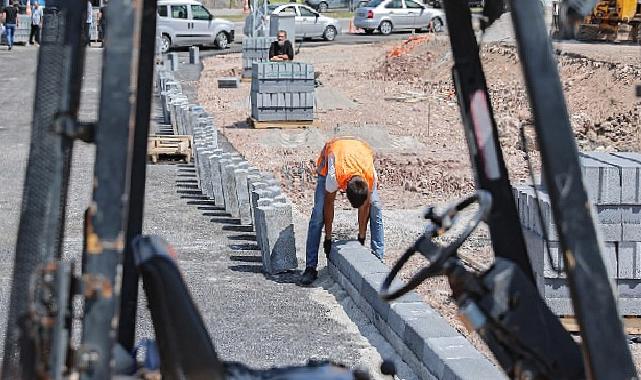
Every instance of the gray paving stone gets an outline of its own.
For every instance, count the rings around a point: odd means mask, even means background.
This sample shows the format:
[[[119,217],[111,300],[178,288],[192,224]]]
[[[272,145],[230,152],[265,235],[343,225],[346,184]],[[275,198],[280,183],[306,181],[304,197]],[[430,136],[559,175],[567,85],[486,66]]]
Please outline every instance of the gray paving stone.
[[[622,215],[621,214],[623,224],[641,224],[641,206],[624,206],[620,208]]]
[[[234,159],[221,159],[219,162],[223,187],[223,194],[226,213],[227,212],[233,217],[239,217],[238,201],[236,195],[235,183],[234,170],[238,168],[237,164],[234,164]]]
[[[505,379],[507,378],[499,369],[483,358],[455,358],[453,359],[447,360],[447,367],[444,375],[444,379],[473,379],[484,380]]]
[[[405,323],[404,334],[403,338],[409,348],[417,357],[425,359],[431,349],[427,343],[429,338],[444,337],[454,337],[461,336],[442,317],[423,302],[422,307],[414,303],[403,304],[406,305],[411,305],[412,309],[400,307],[392,310],[398,312]],[[431,369],[432,367],[431,363],[427,362],[426,366]],[[418,314],[421,318],[417,318]],[[423,309],[423,312],[418,310]]]
[[[624,297],[619,297],[617,304],[619,313],[621,315],[639,315],[641,308],[641,297],[628,298]]]
[[[254,228],[258,245],[261,248],[261,252],[263,249],[267,250],[269,246],[266,233],[266,222],[264,210],[265,207],[271,207],[272,203],[270,198],[262,198],[257,200],[256,206],[254,210]]]
[[[553,313],[557,315],[574,315],[574,313],[571,298],[546,298],[545,301],[548,306]]]
[[[622,224],[622,236],[620,240],[625,241],[641,241],[641,224]]]
[[[589,196],[593,203],[598,204],[620,204],[621,200],[621,176],[618,168],[603,162],[583,155],[580,159],[584,181]]]
[[[222,178],[219,161],[224,158],[224,153],[219,149],[209,156],[210,167],[211,173],[211,185],[212,199],[214,199],[216,205],[224,207],[224,199],[223,192]]]
[[[242,225],[252,225],[251,212],[251,206],[250,199],[247,187],[245,184],[247,183],[248,169],[236,169],[234,173],[236,185],[235,186],[236,190],[236,194],[239,206],[239,215]]]
[[[362,289],[363,276],[372,273],[386,273],[389,271],[386,267],[379,265],[381,264],[380,260],[370,253],[369,249],[362,246],[356,241],[351,241],[343,243],[339,246],[340,254],[344,257],[347,262],[346,273],[345,273],[348,278],[360,292]]]
[[[617,277],[620,279],[641,279],[641,242],[624,242],[626,241],[617,243],[618,259],[618,264]]]
[[[218,78],[217,83],[219,88],[238,88],[240,83],[240,82],[239,78],[235,77],[221,77],[223,78]]]
[[[373,308],[376,313],[383,319],[388,320],[391,304],[383,300],[379,295],[380,290],[387,273],[383,272],[378,272],[374,273],[370,273],[363,276],[363,281],[361,285],[361,295]],[[410,292],[392,303],[423,302],[420,296],[414,292]],[[399,286],[400,282],[396,281],[392,286]],[[385,266],[382,262],[381,266]]]
[[[460,336],[442,337],[428,338],[426,344],[430,348],[424,350],[423,358],[425,363],[428,368],[442,368],[438,377],[444,379],[455,379],[466,378],[457,375],[456,370],[460,372],[462,368],[451,368],[450,364],[462,359],[474,359],[483,362],[482,357],[464,337]],[[496,368],[494,372],[496,376]],[[477,378],[475,375],[473,378]]]
[[[568,284],[566,279],[562,278],[545,278],[545,298],[569,298],[570,296]]]
[[[259,207],[263,211],[265,220],[263,240],[267,237],[267,247],[260,247],[263,254],[263,269],[270,274],[280,273],[297,268],[297,262],[294,229],[292,215],[292,208],[291,204],[273,204],[269,207]]]
[[[616,284],[619,298],[641,298],[641,284],[638,280],[632,279],[617,279]],[[641,311],[641,309],[636,312],[638,315]]]

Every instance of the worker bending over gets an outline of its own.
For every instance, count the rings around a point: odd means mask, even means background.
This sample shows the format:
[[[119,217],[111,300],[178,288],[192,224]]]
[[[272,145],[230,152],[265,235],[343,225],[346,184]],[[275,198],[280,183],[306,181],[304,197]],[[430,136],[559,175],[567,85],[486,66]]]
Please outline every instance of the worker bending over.
[[[277,35],[277,41],[273,41],[270,47],[269,53],[269,57],[271,61],[292,61],[294,57],[294,52],[293,47],[291,43],[287,38],[287,34],[285,30],[280,30]]]
[[[368,220],[370,224],[371,234],[371,249],[376,256],[382,259],[384,254],[384,238],[382,216],[382,212],[376,187],[377,181],[374,165],[374,153],[367,143],[351,137],[343,137],[330,140],[325,145],[317,162],[318,181],[315,193],[313,210],[309,223],[306,247],[306,268],[300,281],[300,285],[310,285],[317,277],[318,253],[323,225],[325,229],[325,238],[323,245],[325,254],[329,255],[332,243],[332,228],[334,213],[334,203],[337,191],[346,192],[349,201],[351,206],[358,209],[358,241],[364,246]]]

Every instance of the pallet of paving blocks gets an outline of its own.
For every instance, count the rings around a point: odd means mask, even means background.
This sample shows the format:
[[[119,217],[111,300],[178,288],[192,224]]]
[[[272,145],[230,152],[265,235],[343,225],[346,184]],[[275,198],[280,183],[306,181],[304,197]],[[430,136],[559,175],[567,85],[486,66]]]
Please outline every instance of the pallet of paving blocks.
[[[242,41],[242,55],[241,53],[243,67],[242,78],[251,78],[252,72],[252,63],[269,62],[269,51],[271,44],[276,39],[273,37],[245,37]]]
[[[312,65],[299,62],[269,62],[267,63],[255,63],[252,68],[251,101],[251,117],[255,126],[263,122],[286,121],[313,121],[314,115],[314,70]]]
[[[612,279],[620,313],[625,316],[641,316],[641,154],[620,152],[613,153],[599,152],[581,153],[581,161],[583,180],[593,207],[595,222],[603,244],[602,257],[609,275]],[[534,190],[530,185],[514,186],[514,193],[529,254],[536,277],[538,288],[553,312],[561,316],[574,315],[565,274],[558,271],[564,265],[548,194],[543,186],[538,185],[537,190],[542,219],[538,215]],[[543,239],[547,233],[548,245]],[[548,258],[548,248],[552,262]]]

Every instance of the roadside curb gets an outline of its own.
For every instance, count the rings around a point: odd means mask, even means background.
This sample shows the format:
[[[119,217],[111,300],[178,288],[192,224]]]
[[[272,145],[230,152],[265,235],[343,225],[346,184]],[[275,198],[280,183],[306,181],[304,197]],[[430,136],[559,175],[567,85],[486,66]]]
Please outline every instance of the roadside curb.
[[[354,241],[334,243],[328,262],[328,272],[348,293],[361,310],[395,349],[401,357],[414,371],[420,379],[506,379],[505,375],[478,351],[444,319],[428,305],[413,291],[393,302],[387,303],[378,296],[378,291],[390,268],[381,262],[366,248]]]

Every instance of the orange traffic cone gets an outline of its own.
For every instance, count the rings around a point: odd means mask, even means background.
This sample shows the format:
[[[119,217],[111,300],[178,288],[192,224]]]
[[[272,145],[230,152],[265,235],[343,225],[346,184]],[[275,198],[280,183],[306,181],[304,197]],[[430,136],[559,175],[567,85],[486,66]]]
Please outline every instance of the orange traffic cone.
[[[351,34],[356,33],[358,32],[358,28],[357,30],[354,25],[352,20],[350,20],[349,23],[349,33]]]

